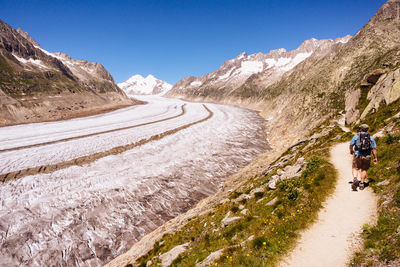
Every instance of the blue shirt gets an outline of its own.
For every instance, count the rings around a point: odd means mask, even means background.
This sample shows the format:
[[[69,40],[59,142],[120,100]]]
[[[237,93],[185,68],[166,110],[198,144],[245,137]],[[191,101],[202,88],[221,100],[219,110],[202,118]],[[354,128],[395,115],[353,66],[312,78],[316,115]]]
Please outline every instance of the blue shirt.
[[[357,156],[366,157],[371,155],[371,151],[362,151],[364,152],[358,151],[359,135],[360,134],[355,134],[350,142],[351,147],[352,146],[355,146],[355,155]],[[371,136],[370,135],[371,143],[371,148],[374,149],[376,148],[376,143],[373,137]],[[368,133],[361,132],[361,135],[367,134]]]

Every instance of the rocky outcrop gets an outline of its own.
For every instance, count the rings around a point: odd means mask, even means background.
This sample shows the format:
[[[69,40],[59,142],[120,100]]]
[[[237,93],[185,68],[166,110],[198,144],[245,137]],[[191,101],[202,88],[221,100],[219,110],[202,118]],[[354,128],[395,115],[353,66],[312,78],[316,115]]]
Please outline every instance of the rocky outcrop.
[[[360,88],[355,90],[346,92],[345,101],[345,120],[346,124],[349,124],[354,122],[358,120],[360,115],[360,111],[357,108],[358,103],[361,96],[361,92]]]
[[[221,223],[221,227],[226,227],[232,224],[238,220],[242,218],[241,217],[235,216],[236,217],[231,217],[231,214],[230,210],[222,220]]]
[[[161,261],[162,267],[166,267],[170,266],[175,259],[181,254],[185,252],[189,244],[190,243],[186,243],[175,247],[169,251],[159,256],[159,258]]]
[[[294,165],[290,165],[286,166],[283,170],[276,175],[273,175],[267,185],[268,185],[269,189],[274,190],[276,189],[276,184],[277,182],[295,178],[300,176],[306,165],[306,160],[302,157],[298,159]]]
[[[204,267],[212,265],[214,262],[221,258],[225,249],[220,249],[220,250],[212,252],[207,258],[200,263],[195,265],[197,266],[195,267]]]
[[[363,119],[373,110],[378,110],[381,104],[387,105],[392,103],[400,98],[400,68],[399,68],[382,75],[381,75],[379,79],[376,83],[371,89],[368,94],[367,99],[370,100],[367,106],[361,115],[361,119]]]

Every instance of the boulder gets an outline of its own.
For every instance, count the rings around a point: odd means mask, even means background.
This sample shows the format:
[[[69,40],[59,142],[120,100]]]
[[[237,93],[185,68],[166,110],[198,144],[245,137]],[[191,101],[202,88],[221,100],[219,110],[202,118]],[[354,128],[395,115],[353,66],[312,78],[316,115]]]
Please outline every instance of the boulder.
[[[226,227],[232,224],[236,221],[242,218],[240,217],[231,217],[227,218],[224,218],[221,222],[222,227]]]
[[[377,186],[385,186],[389,184],[390,182],[387,180],[383,180],[385,181],[382,181],[378,183],[377,182]]]
[[[243,200],[247,200],[252,198],[252,196],[247,194],[243,194],[241,195],[232,202],[238,203],[236,202],[241,202]]]
[[[204,260],[200,263],[196,264],[196,267],[203,267],[211,265],[220,258],[223,254],[223,252],[225,249],[224,248],[217,251],[213,252]]]
[[[250,193],[250,194],[252,198],[258,193],[263,193],[264,191],[263,185],[262,187],[260,187],[253,189]]]
[[[171,265],[174,260],[182,253],[185,252],[189,243],[186,243],[175,247],[169,251],[159,256],[159,258],[161,261],[162,267],[166,267]]]
[[[279,197],[276,197],[270,201],[265,205],[267,206],[271,206],[277,203],[279,199],[277,198]]]
[[[280,176],[278,175],[273,175],[267,185],[269,189],[274,190],[276,189],[276,182],[280,180]]]
[[[244,215],[248,215],[246,214],[250,211],[247,209],[245,209],[241,211],[240,214]]]
[[[223,199],[218,203],[223,204],[224,204],[231,201],[229,200],[231,199],[225,198]]]
[[[296,162],[294,165],[290,165],[285,167],[281,175],[275,175],[271,177],[271,179],[267,185],[269,189],[274,190],[276,189],[276,183],[283,180],[295,178],[301,176],[302,171],[305,167],[306,163],[306,160],[302,157],[300,157]]]
[[[305,159],[302,157],[300,157],[293,166],[289,166],[285,167],[284,172],[281,176],[280,179],[282,180],[294,178],[300,176],[303,169],[306,163]]]
[[[231,216],[231,212],[229,211],[224,218],[223,220],[222,218],[221,225],[222,227],[226,227],[232,224],[236,221],[242,218],[240,217],[229,217]]]

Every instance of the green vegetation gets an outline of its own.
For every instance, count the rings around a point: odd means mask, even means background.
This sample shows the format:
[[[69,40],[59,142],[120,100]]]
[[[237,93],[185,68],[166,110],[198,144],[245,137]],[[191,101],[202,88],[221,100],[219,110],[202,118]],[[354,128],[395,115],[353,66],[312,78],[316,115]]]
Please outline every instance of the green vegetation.
[[[322,203],[333,190],[336,179],[336,172],[332,164],[328,162],[329,147],[334,143],[342,141],[348,137],[342,137],[343,131],[336,126],[329,131],[316,140],[310,139],[295,146],[288,150],[286,155],[292,156],[290,160],[279,166],[279,160],[271,165],[278,164],[276,168],[271,170],[265,175],[260,174],[253,177],[248,177],[247,182],[228,196],[229,201],[216,207],[210,212],[192,220],[177,232],[165,235],[156,243],[151,251],[136,262],[143,267],[150,259],[153,267],[160,263],[158,256],[169,251],[176,246],[189,242],[188,250],[176,259],[172,266],[192,266],[204,260],[213,252],[223,249],[223,255],[214,264],[221,266],[269,266],[274,264],[293,247],[300,231],[304,229],[314,221]],[[276,173],[287,166],[295,164],[298,158],[303,156],[307,163],[300,177],[281,181],[276,184],[276,190],[269,190],[267,184]],[[229,211],[233,215],[241,218],[225,227],[221,223]],[[255,188],[264,188],[263,192],[255,193],[248,200],[244,195],[249,196]],[[315,134],[323,130],[318,129]],[[240,197],[241,201],[235,200]]]

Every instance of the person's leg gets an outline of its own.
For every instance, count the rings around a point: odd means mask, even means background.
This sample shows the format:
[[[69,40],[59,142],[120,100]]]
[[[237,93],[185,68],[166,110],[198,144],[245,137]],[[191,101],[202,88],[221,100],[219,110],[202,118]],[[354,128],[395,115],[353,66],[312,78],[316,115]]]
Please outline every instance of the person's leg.
[[[353,168],[352,171],[353,178],[357,178],[358,176],[358,169],[357,168]]]
[[[367,170],[369,169],[370,165],[371,158],[369,157],[364,157],[362,158],[361,167],[361,179],[360,188],[361,190],[364,189],[365,184],[364,184],[367,177]]]
[[[358,168],[359,170],[358,165],[359,163],[357,161],[357,157],[355,156],[353,156],[352,167],[352,173],[353,179],[348,183],[352,183],[356,181],[357,181],[358,173]]]
[[[361,170],[361,183],[364,183],[366,179],[367,175],[367,170]]]

